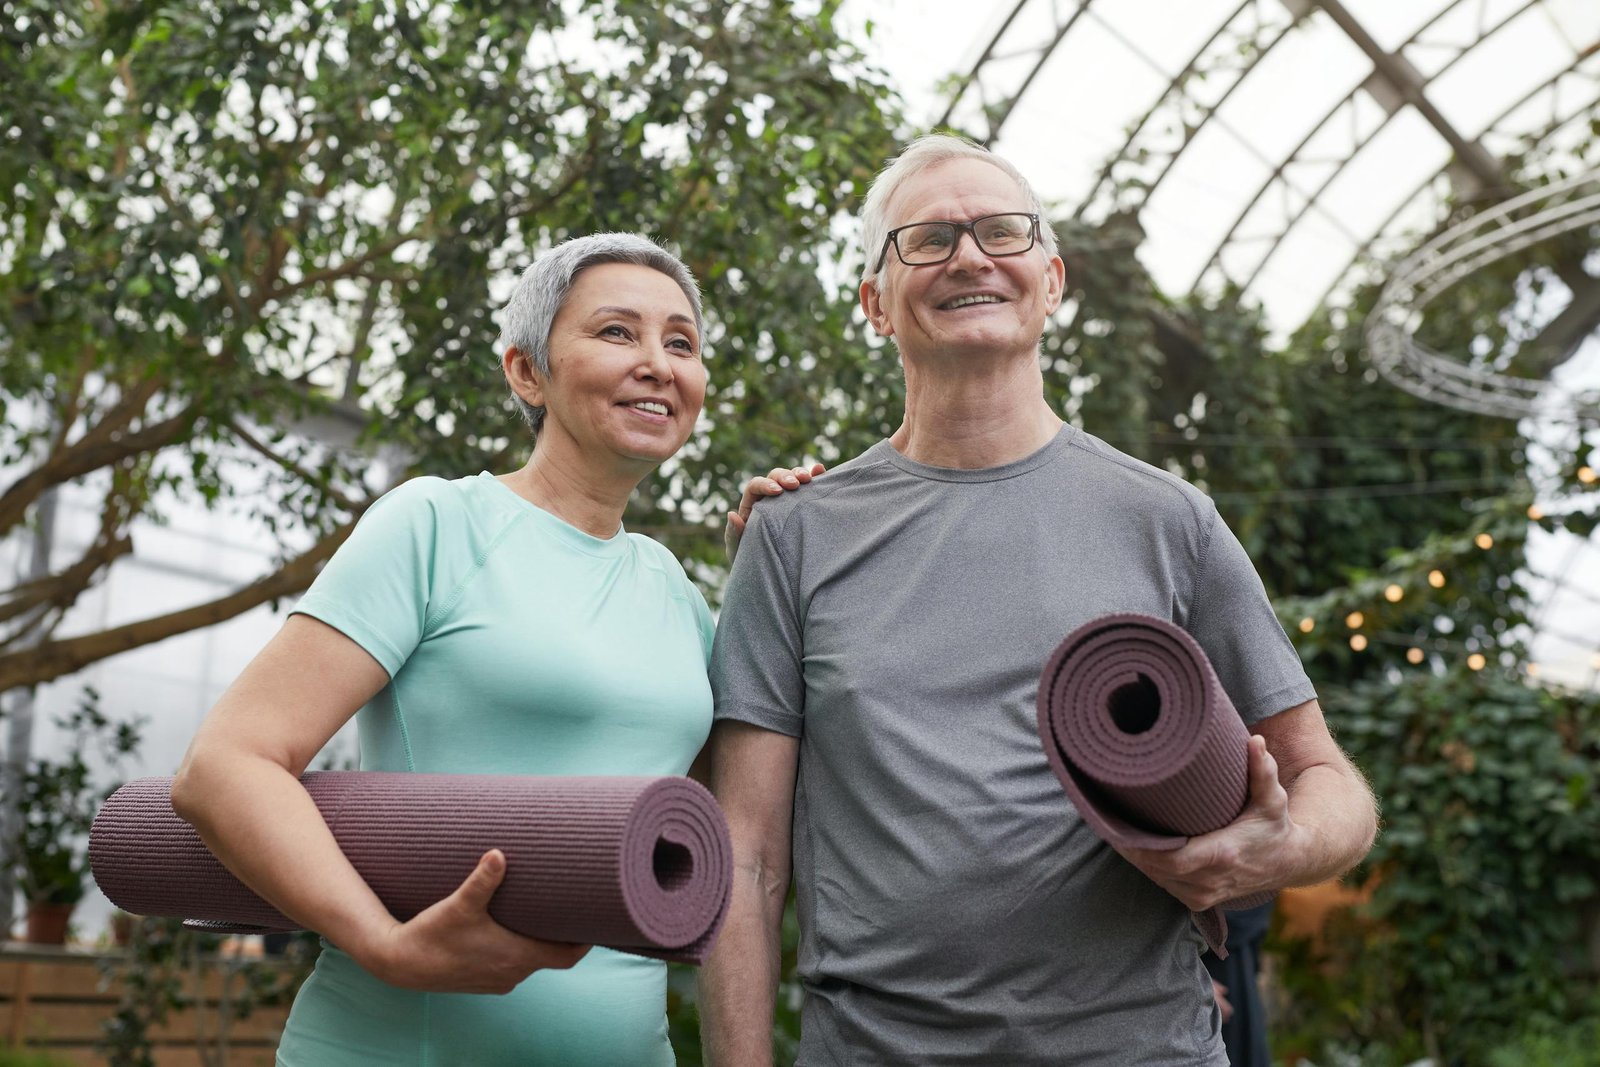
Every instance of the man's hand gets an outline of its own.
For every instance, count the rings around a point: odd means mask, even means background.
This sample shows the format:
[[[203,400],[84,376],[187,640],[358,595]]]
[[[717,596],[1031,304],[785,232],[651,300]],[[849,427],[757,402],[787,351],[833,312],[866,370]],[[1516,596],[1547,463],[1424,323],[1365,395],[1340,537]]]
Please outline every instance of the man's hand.
[[[1229,1022],[1234,1012],[1227,996],[1228,988],[1213,978],[1212,982],[1214,997],[1224,1023]]]
[[[536,970],[571,968],[587,953],[590,947],[543,941],[519,935],[498,924],[488,913],[488,904],[504,877],[506,861],[500,850],[491,850],[455,892],[404,923],[396,923],[356,960],[377,977],[391,985],[433,992],[508,993]]]
[[[1119,849],[1120,853],[1192,911],[1202,911],[1226,901],[1264,890],[1275,890],[1288,883],[1298,869],[1297,856],[1302,846],[1302,830],[1290,817],[1288,793],[1279,779],[1278,765],[1261,736],[1251,736],[1248,746],[1249,802],[1235,822],[1209,834],[1194,837],[1174,851]]]
[[[751,479],[744,488],[738,509],[728,513],[724,533],[724,543],[729,562],[733,561],[750,515],[756,503],[766,497],[780,495],[785,491],[797,489],[825,471],[824,465],[817,463],[809,467],[775,468],[765,477],[758,476]]]

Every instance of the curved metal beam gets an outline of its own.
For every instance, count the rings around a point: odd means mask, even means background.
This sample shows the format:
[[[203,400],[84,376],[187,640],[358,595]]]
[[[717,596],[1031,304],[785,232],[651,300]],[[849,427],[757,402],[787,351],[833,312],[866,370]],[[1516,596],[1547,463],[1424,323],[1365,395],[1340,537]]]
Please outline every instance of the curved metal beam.
[[[1283,162],[1267,179],[1237,215],[1215,250],[1192,284],[1197,284],[1215,268],[1237,285],[1221,262],[1222,256],[1233,244],[1239,229],[1260,201],[1278,184],[1283,173],[1292,165],[1304,161],[1299,158],[1310,143],[1344,111],[1355,106],[1364,88],[1364,83],[1355,86],[1317,122],[1291,150]],[[1435,73],[1435,78],[1449,70],[1475,47],[1523,14],[1542,0],[1527,0],[1521,7],[1479,36],[1472,46],[1462,50]],[[1319,203],[1320,196],[1339,176],[1360,151],[1361,145],[1356,145],[1315,190],[1309,194],[1301,193],[1306,199],[1306,210],[1321,210]],[[1423,35],[1464,1],[1454,0],[1416,31],[1401,46],[1401,51],[1416,45]],[[1294,219],[1279,233],[1272,235],[1273,246],[1261,258],[1242,288],[1248,288],[1275,253],[1278,245],[1299,219]],[[1398,111],[1390,110],[1384,120],[1366,138],[1383,129]]]
[[[1009,27],[1029,0],[1018,0],[972,69],[960,84],[937,125],[948,126],[967,89],[977,85],[980,97],[980,110],[989,128],[982,141],[985,145],[991,144],[1017,103],[1026,92],[1059,43],[1086,12],[1094,0],[1076,0],[1077,5],[1068,18],[1062,21],[1054,4],[1051,11],[1054,35],[1048,44],[1036,50],[1036,59],[1018,88],[997,104],[989,104],[983,97],[980,75],[984,66],[995,59],[994,52]]]
[[[1372,234],[1354,253],[1350,264],[1330,286],[1319,301],[1319,306],[1327,303],[1353,271],[1363,265],[1363,260],[1371,251],[1374,245],[1388,235],[1389,226],[1431,185],[1448,176],[1448,165],[1428,177],[1408,196],[1402,199],[1394,210],[1375,228]],[[1563,79],[1575,73],[1582,64],[1595,57],[1596,52],[1588,51],[1577,55],[1571,64],[1525,94],[1494,117],[1485,130],[1494,130],[1511,115],[1541,94],[1551,90]],[[1556,117],[1537,135],[1542,140],[1589,113],[1600,110],[1600,92],[1562,117]],[[1597,88],[1600,88],[1600,71],[1597,71]]]

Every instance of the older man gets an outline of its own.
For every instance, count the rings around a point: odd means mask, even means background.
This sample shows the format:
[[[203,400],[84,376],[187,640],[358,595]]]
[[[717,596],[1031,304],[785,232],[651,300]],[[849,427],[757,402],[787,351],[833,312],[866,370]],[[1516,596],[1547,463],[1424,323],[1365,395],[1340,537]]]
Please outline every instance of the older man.
[[[728,589],[712,662],[718,721],[711,740],[712,779],[733,831],[736,875],[732,912],[700,988],[706,1048],[717,1067],[769,1064],[781,912],[793,876],[801,934],[798,968],[805,992],[799,1065],[1226,1065],[1215,1005],[1189,911],[1259,890],[1323,880],[1348,868],[1369,848],[1376,824],[1371,794],[1328,734],[1312,689],[1243,549],[1202,493],[1064,423],[1043,399],[1038,340],[1063,291],[1064,267],[1036,196],[1011,164],[966,141],[934,136],[914,143],[876,179],[863,212],[868,260],[859,298],[869,323],[897,345],[907,380],[904,422],[892,436],[799,492],[763,503],[751,519]],[[1168,617],[1199,639],[1250,730],[1250,804],[1234,824],[1169,853],[1114,852],[1080,819],[1051,773],[1035,729],[1039,669],[1059,639],[1081,623],[1114,610]]]

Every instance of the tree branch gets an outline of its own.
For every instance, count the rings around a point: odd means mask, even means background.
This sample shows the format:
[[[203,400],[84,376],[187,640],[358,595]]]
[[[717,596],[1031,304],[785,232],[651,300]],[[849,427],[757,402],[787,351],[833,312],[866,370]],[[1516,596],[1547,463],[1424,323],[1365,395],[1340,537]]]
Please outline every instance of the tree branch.
[[[0,536],[8,532],[22,521],[29,506],[48,489],[130,457],[158,450],[178,439],[193,422],[198,412],[197,404],[190,404],[177,414],[133,433],[116,434],[106,426],[109,416],[77,442],[47,458],[42,464],[15,481],[0,497]],[[136,392],[145,391],[143,385]]]
[[[302,554],[261,579],[230,594],[199,605],[92,634],[46,642],[26,650],[0,654],[0,694],[15,688],[36,686],[71,673],[104,658],[167,639],[203,627],[226,621],[268,601],[305,590],[323,564],[346,539],[356,523],[353,516]]]
[[[244,427],[236,417],[227,422],[228,427],[246,446],[284,469],[307,485],[316,487],[341,506],[353,512],[362,511],[363,505],[329,483],[327,479],[275,451]]]

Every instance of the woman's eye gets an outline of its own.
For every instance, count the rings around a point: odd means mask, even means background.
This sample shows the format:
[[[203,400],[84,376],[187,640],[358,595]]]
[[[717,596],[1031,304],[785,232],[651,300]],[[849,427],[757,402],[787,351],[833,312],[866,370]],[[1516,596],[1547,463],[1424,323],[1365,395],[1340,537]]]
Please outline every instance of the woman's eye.
[[[694,344],[686,338],[674,338],[669,344],[688,354],[694,354],[696,350]]]
[[[601,332],[602,336],[620,337],[625,338],[630,336],[627,330],[623,326],[617,325],[611,325],[604,328]]]

